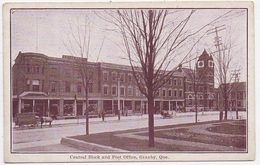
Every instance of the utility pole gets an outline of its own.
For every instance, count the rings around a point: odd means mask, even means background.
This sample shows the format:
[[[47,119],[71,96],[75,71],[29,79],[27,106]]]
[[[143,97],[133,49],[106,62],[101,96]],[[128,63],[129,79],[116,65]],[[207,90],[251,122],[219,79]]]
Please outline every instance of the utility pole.
[[[239,80],[240,70],[232,70],[231,73],[231,79],[234,79],[234,82],[232,83],[236,83],[233,85],[237,85],[235,84],[239,82]],[[237,100],[237,94],[235,91],[235,101],[236,115],[236,119],[238,119],[238,115]],[[234,91],[233,90],[237,90],[233,88],[232,90],[233,93]],[[232,89],[232,86],[231,87]]]
[[[219,70],[220,85],[222,85],[223,84],[222,73],[222,67],[221,52],[220,45],[222,45],[221,37],[219,37],[219,32],[226,29],[224,26],[226,25],[222,25],[217,27],[216,27],[207,31],[209,33],[207,33],[208,35],[211,34],[215,33],[216,37],[215,38],[215,44],[214,46],[216,47],[218,54]],[[218,105],[220,112],[220,120],[224,119],[223,118],[223,109],[219,106],[221,105],[222,107],[223,103],[222,105],[223,100],[220,96],[219,98],[219,102]],[[227,112],[225,109],[225,115],[227,115],[226,112]],[[225,84],[226,86],[226,82],[224,82],[224,86]]]

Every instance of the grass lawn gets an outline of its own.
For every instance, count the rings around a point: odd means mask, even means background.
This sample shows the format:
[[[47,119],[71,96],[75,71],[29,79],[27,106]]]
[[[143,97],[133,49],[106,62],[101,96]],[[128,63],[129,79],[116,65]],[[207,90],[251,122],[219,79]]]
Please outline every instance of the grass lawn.
[[[246,148],[246,121],[232,121],[228,122],[208,122],[193,124],[195,123],[186,124],[165,126],[155,127],[155,138],[169,139],[176,140],[192,142],[198,142],[208,144],[212,144],[226,146],[231,147],[229,146],[240,148]],[[173,144],[166,144],[160,143],[155,141],[155,147],[153,148],[148,147],[148,129],[147,128],[143,129],[136,129],[123,131],[100,133],[96,134],[75,136],[71,137],[80,140],[84,141],[113,147],[118,148],[125,150],[132,151],[210,151],[210,149],[204,149],[199,147],[195,147]],[[205,124],[209,124],[209,127],[206,128],[206,132],[210,132],[208,134],[192,132],[189,131],[189,127],[194,126],[198,129],[202,128]],[[130,133],[134,135],[145,137],[144,140],[139,139],[135,138],[121,137],[115,135],[122,135]]]

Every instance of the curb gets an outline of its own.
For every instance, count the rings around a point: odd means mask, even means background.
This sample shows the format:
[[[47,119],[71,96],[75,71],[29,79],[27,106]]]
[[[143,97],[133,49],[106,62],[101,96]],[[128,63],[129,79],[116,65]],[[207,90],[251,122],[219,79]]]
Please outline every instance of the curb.
[[[86,142],[79,140],[71,138],[65,137],[67,138],[62,138],[60,142],[63,145],[69,146],[75,148],[76,148],[86,151],[102,151],[107,152],[105,151],[120,152],[128,152],[130,151],[120,149],[102,145],[88,142]]]

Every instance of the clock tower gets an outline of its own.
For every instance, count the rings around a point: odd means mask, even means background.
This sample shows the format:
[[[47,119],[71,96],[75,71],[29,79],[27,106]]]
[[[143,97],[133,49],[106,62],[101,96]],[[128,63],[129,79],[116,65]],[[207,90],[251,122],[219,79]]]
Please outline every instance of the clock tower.
[[[202,82],[203,81],[214,84],[214,64],[212,56],[207,53],[205,49],[204,49],[203,53],[200,55],[196,65],[196,69],[198,78],[198,81]]]
[[[207,53],[205,49],[204,49],[203,53],[199,56],[196,66],[197,80],[197,85],[201,87],[199,93],[204,97],[202,97],[204,101],[203,102],[204,110],[209,110],[213,109],[214,105],[215,96],[214,91],[214,64],[213,57]]]

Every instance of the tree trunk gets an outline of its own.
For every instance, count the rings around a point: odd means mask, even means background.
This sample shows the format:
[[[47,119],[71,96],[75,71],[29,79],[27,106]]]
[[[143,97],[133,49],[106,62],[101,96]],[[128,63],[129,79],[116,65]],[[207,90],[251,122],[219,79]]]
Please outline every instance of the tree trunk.
[[[225,83],[224,90],[224,106],[225,110],[224,108],[225,115],[224,120],[227,120],[228,104],[228,95],[227,90],[227,86]]]
[[[228,101],[226,97],[225,100],[225,104],[224,102],[225,106],[225,115],[224,120],[227,120],[227,116],[228,108]]]
[[[236,119],[239,119],[238,114],[238,109],[236,109]]]
[[[86,112],[85,110],[86,116],[86,135],[89,135],[89,110],[88,105],[89,107],[88,100],[88,87],[87,89],[88,85],[85,90],[86,97],[85,95],[86,99],[85,102],[86,100]]]
[[[198,113],[197,100],[197,92],[195,91],[194,95],[195,93],[195,123],[197,123],[198,119]]]
[[[153,147],[155,146],[154,141],[154,105],[153,86],[153,81],[154,73],[153,66],[154,68],[153,60],[154,54],[153,35],[153,16],[154,14],[152,10],[149,10],[149,45],[147,45],[149,50],[149,55],[147,56],[148,68],[147,87],[147,91],[148,97],[147,95],[148,103],[148,107],[149,123],[148,121],[149,129],[149,147]]]
[[[149,147],[153,147],[155,146],[154,141],[154,99],[152,95],[149,95],[148,98],[148,111],[149,119],[148,123],[149,127]]]

